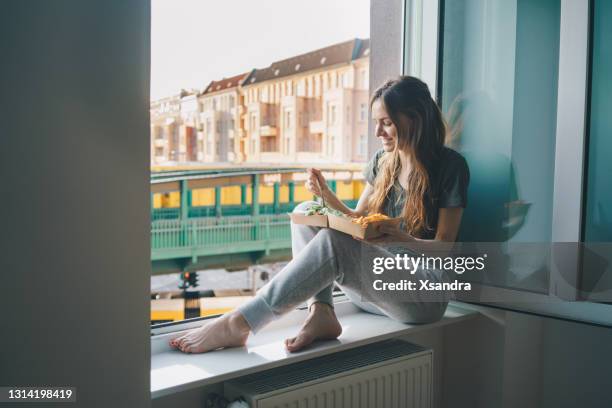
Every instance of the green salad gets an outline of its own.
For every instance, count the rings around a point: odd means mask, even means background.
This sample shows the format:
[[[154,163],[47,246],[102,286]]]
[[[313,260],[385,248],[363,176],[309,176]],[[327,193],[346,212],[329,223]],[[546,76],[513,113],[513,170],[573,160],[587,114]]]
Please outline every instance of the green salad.
[[[307,212],[306,210],[306,215],[327,215],[331,214],[339,216],[343,216],[343,213],[337,210],[329,208],[319,203],[317,203],[309,208]]]

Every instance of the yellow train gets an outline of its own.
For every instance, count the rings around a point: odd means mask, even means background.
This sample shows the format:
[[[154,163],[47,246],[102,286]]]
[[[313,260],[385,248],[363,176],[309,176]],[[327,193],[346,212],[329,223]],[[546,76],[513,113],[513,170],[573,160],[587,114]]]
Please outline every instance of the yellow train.
[[[174,299],[155,299],[151,300],[151,306],[150,319],[152,324],[166,322],[183,320],[187,318],[212,316],[229,312],[242,304],[252,298],[252,296],[225,296],[221,297],[204,297],[193,299],[176,298]]]
[[[335,184],[336,193],[341,200],[357,200],[363,191],[364,185],[362,180],[351,180],[349,181],[337,181]],[[202,189],[194,189],[191,193],[191,205],[195,207],[200,206],[215,206],[215,188],[204,188]],[[153,195],[153,207],[157,209],[160,208],[176,208],[180,207],[180,191],[164,193],[157,193]],[[221,205],[241,205],[241,186],[227,186],[221,188]],[[259,200],[260,204],[272,204],[274,200],[274,187],[271,185],[259,185]],[[294,202],[298,203],[304,201],[310,200],[314,197],[305,187],[302,183],[298,184],[296,183],[294,191]],[[289,187],[286,185],[280,185],[279,200],[281,204],[289,202]],[[253,187],[247,186],[246,203],[250,205],[252,195],[251,191]]]

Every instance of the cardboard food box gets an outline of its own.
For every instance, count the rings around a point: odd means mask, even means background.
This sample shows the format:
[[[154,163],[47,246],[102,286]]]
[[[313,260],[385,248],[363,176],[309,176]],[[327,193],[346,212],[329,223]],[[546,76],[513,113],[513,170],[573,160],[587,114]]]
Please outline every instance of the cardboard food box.
[[[300,213],[289,213],[290,218],[293,223],[321,227],[329,227],[328,219],[328,215],[308,215]]]
[[[351,218],[332,215],[328,216],[329,227],[331,228],[362,239],[368,239],[377,237],[383,235],[378,229],[380,225],[391,225],[398,227],[402,220],[402,218],[392,218],[384,220],[369,222],[365,228],[357,223],[353,222]]]

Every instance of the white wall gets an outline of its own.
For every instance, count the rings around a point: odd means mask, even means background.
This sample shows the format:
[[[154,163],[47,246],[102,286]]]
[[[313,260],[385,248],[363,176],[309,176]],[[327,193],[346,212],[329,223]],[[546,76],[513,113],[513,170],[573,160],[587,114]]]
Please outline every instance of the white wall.
[[[49,1],[3,0],[0,9],[0,143],[1,206],[0,309],[0,385],[25,386],[67,385],[77,387],[77,407],[145,407],[149,405],[149,278],[150,274],[149,209],[149,56],[150,6],[148,0],[108,1],[57,0]]]
[[[612,397],[609,387],[612,370],[612,329],[580,323],[478,306],[483,316],[465,323],[446,327],[444,333],[442,395],[442,407],[476,407],[567,408],[575,407],[604,408],[612,406]]]
[[[370,50],[369,95],[387,79],[396,77],[401,74],[402,46],[402,35],[403,25],[402,4],[404,0],[371,0],[370,15]],[[376,137],[373,125],[369,120],[368,133],[368,160],[381,148],[381,144]],[[368,119],[370,115],[368,111]]]

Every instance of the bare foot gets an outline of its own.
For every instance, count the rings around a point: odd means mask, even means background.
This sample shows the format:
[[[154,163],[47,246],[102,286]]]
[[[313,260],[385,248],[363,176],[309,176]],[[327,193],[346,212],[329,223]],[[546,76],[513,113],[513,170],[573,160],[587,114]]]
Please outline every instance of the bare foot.
[[[288,351],[295,352],[300,350],[317,340],[333,340],[340,336],[342,332],[342,328],[336,316],[333,308],[327,304],[318,302],[313,304],[310,308],[309,314],[300,331],[296,337],[285,340],[285,345]]]
[[[191,330],[181,336],[170,341],[170,346],[178,349],[186,353],[202,353],[222,348],[244,346],[250,332],[250,328],[242,315],[237,312],[232,312],[210,322],[199,328]]]

